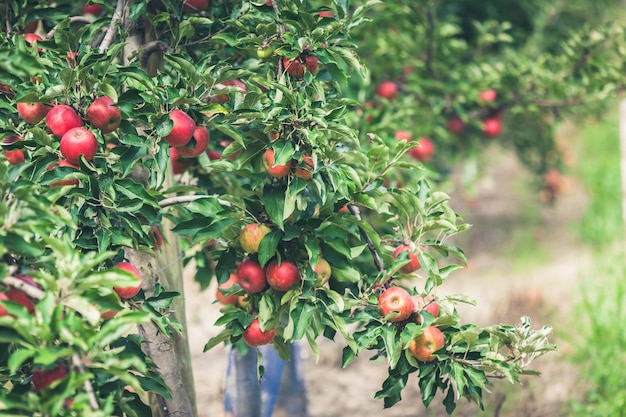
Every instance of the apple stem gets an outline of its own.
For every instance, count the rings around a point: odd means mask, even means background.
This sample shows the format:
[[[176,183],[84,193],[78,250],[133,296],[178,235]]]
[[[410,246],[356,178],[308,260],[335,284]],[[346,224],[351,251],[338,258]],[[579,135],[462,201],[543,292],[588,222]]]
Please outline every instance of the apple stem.
[[[374,258],[374,262],[378,270],[380,271],[384,270],[384,264],[371,239],[363,229],[359,227],[360,232]],[[362,220],[358,206],[351,204],[347,204],[348,208],[358,221]]]
[[[110,24],[107,30],[104,38],[99,47],[99,52],[104,53],[109,47],[112,43],[117,33],[117,25],[122,21],[123,17],[124,4],[124,0],[117,0],[116,7]]]
[[[83,384],[85,391],[88,395],[89,401],[91,407],[94,411],[99,409],[99,405],[92,385],[90,380],[88,378]],[[78,373],[83,374],[86,372],[77,354],[73,354],[72,357],[72,364]]]

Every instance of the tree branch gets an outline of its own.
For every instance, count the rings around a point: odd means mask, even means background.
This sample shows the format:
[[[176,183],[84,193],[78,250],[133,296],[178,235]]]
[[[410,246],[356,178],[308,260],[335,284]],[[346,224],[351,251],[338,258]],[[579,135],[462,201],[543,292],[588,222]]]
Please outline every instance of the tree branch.
[[[41,300],[45,296],[45,292],[40,289],[29,284],[19,279],[12,276],[7,276],[1,281],[6,285],[12,287],[21,291],[29,297],[37,300]]]
[[[70,23],[83,23],[90,24],[94,22],[96,20],[92,17],[88,16],[71,16],[70,18],[69,16]],[[58,26],[54,26],[45,36],[46,39],[51,39],[54,35],[56,31],[57,27]]]
[[[208,198],[216,198],[219,203],[224,206],[230,207],[233,205],[229,202],[221,199],[214,195],[187,195],[183,196],[178,196],[164,199],[159,202],[159,206],[162,208],[184,203],[191,202],[201,199]]]
[[[123,16],[124,4],[124,0],[117,0],[116,7],[110,24],[107,30],[104,38],[102,42],[99,47],[99,52],[103,53],[107,50],[114,40],[115,36],[117,32],[117,25],[122,22]]]
[[[171,48],[168,44],[162,41],[158,40],[154,40],[145,44],[139,56],[141,66],[144,67],[147,65],[147,62],[151,54],[161,51],[162,52],[170,52]]]
[[[86,379],[83,385],[86,392],[88,396],[90,405],[94,411],[99,409],[99,405],[92,385],[90,379]],[[72,364],[76,369],[77,373],[84,374],[85,370],[82,365],[81,361],[77,354],[72,355]]]
[[[364,240],[366,241],[368,248],[372,254],[376,266],[379,271],[384,270],[384,264],[374,245],[373,241],[371,239],[363,229],[359,227],[360,232]],[[357,220],[361,221],[362,219],[358,206],[351,204],[346,205],[350,211],[355,217]]]

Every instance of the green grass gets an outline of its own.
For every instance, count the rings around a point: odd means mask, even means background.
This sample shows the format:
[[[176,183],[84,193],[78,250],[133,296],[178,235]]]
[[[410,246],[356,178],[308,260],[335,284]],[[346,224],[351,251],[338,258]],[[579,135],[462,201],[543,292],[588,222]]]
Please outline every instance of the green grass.
[[[590,124],[580,132],[582,147],[576,169],[576,173],[585,186],[589,197],[589,202],[581,222],[581,234],[583,241],[592,246],[594,254],[591,271],[586,272],[585,282],[582,286],[580,299],[575,308],[573,331],[570,337],[576,349],[572,360],[580,372],[580,380],[585,382],[583,398],[572,402],[572,417],[613,417],[626,416],[626,331],[623,326],[626,321],[626,268],[623,249],[624,245],[623,226],[621,215],[621,186],[619,136],[617,109],[615,104],[615,113],[604,122]]]

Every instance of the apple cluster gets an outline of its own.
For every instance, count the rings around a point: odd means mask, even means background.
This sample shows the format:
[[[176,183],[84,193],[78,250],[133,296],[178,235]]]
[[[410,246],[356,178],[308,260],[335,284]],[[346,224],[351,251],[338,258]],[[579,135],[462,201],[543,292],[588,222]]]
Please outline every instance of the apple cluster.
[[[309,154],[305,154],[302,158],[302,164],[293,159],[284,164],[275,164],[275,151],[270,148],[265,151],[262,158],[264,168],[268,175],[275,178],[281,178],[285,177],[291,173],[293,168],[293,173],[296,177],[301,178],[307,181],[311,179],[316,167],[313,157]]]
[[[296,261],[272,258],[263,268],[256,257],[262,240],[272,230],[266,224],[250,223],[243,227],[239,235],[239,243],[247,256],[237,267],[236,271],[230,274],[229,279],[217,287],[216,298],[224,305],[232,304],[248,310],[253,316],[255,315],[253,303],[248,302],[253,295],[260,295],[270,289],[277,294],[281,294],[302,284],[302,274]],[[276,333],[276,328],[262,330],[258,317],[254,317],[252,323],[244,330],[243,339],[249,346],[253,347],[271,343]],[[332,272],[330,264],[324,258],[319,257],[313,269],[316,288],[326,284],[330,279]]]
[[[169,149],[173,173],[177,175],[181,174],[188,168],[192,161],[183,158],[193,158],[198,156],[207,150],[210,136],[206,126],[198,125],[188,114],[181,110],[176,109],[169,112],[169,118],[172,123],[172,129],[163,139],[170,145]]]
[[[318,57],[307,52],[305,52],[299,56],[291,59],[283,56],[283,66],[285,70],[289,75],[295,79],[304,79],[305,70],[314,75],[317,73],[319,62]]]

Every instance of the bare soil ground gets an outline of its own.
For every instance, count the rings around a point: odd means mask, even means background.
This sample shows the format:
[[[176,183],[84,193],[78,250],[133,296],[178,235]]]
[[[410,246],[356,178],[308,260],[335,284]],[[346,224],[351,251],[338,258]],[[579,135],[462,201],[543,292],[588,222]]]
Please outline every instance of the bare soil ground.
[[[543,204],[529,185],[529,176],[510,153],[495,147],[491,150],[494,162],[479,185],[477,198],[471,200],[461,195],[453,195],[453,207],[474,227],[457,242],[468,253],[469,263],[467,268],[452,275],[440,289],[440,294],[463,293],[477,300],[478,307],[462,307],[460,311],[465,321],[485,325],[500,323],[517,323],[522,315],[530,315],[536,328],[546,325],[554,328],[558,351],[541,358],[533,364],[533,368],[543,373],[541,377],[525,377],[522,385],[512,386],[506,382],[495,380],[493,393],[485,396],[487,411],[483,412],[475,405],[461,401],[455,415],[460,416],[554,417],[567,415],[567,403],[580,388],[569,354],[573,348],[566,341],[572,322],[568,317],[577,294],[578,286],[588,268],[590,257],[588,250],[578,241],[575,224],[582,214],[586,199],[582,187],[571,180],[563,196],[552,205]],[[321,357],[317,365],[305,346],[304,355],[310,417],[329,417],[355,415],[363,417],[440,416],[447,415],[437,398],[426,411],[421,404],[416,378],[411,379],[403,394],[403,401],[390,409],[384,410],[382,401],[372,399],[386,376],[386,362],[379,360],[373,363],[365,354],[345,369],[340,368],[342,343],[320,340]],[[200,417],[222,416],[227,349],[220,346],[204,354],[202,350],[207,340],[220,330],[213,326],[220,306],[213,304],[214,289],[200,293],[196,284],[189,280],[186,285],[187,316]]]

